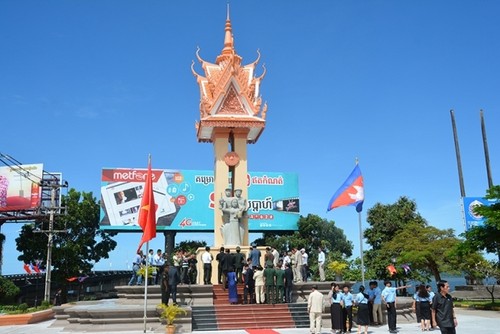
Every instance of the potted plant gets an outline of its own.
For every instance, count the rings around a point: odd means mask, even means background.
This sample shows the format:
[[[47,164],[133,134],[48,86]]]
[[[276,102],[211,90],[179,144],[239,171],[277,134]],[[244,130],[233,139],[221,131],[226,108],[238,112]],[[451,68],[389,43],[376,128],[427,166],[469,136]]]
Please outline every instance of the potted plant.
[[[140,269],[137,271],[137,275],[141,276],[145,278],[146,278],[146,267],[145,265],[141,265]],[[156,267],[150,266],[148,266],[148,269],[147,278],[152,278],[154,274],[156,271]]]
[[[165,319],[167,323],[166,332],[166,333],[171,334],[175,333],[175,327],[174,322],[177,318],[178,316],[182,314],[186,315],[187,311],[176,304],[172,304],[168,305],[163,303],[158,305],[158,306],[160,310],[160,318]]]

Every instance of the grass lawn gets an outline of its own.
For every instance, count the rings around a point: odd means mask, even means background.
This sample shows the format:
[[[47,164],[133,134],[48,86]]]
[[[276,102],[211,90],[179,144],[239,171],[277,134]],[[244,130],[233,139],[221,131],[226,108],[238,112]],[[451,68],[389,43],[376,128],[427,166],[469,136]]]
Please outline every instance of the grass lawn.
[[[500,302],[496,301],[494,302],[496,303],[491,303],[491,300],[486,301],[482,300],[481,301],[465,300],[459,300],[461,301],[456,301],[454,302],[454,306],[467,308],[471,308],[485,310],[494,310],[499,311],[500,309]]]

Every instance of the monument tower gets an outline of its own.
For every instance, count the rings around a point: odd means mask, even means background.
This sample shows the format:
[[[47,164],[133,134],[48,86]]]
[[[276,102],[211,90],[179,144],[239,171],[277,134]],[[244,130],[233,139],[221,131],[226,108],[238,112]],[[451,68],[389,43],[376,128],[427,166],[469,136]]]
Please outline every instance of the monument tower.
[[[196,78],[200,89],[200,120],[195,123],[198,142],[205,143],[212,143],[214,148],[214,200],[216,204],[214,208],[214,246],[230,246],[249,245],[248,228],[248,218],[246,214],[248,193],[247,188],[247,144],[256,143],[265,128],[265,119],[268,105],[262,103],[260,92],[260,84],[266,72],[264,66],[262,75],[255,77],[255,70],[260,58],[260,53],[255,61],[247,65],[242,65],[242,57],[237,54],[235,50],[228,5],[225,27],[224,47],[213,63],[204,60],[199,56],[199,47],[196,53],[205,75],[198,74],[194,69],[194,61],[192,67],[192,71]]]

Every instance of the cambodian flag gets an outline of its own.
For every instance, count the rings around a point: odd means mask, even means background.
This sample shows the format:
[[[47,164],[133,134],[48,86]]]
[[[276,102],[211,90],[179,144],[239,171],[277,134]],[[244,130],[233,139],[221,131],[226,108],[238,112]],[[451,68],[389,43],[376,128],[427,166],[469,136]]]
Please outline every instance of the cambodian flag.
[[[327,211],[343,206],[355,206],[357,212],[361,212],[364,199],[364,195],[363,178],[358,164],[356,164],[355,168],[341,187],[337,191],[333,196],[330,201],[328,206]]]
[[[37,263],[33,264],[32,262],[30,265],[30,269],[35,272],[37,273],[41,273],[41,272],[40,268],[39,268]]]

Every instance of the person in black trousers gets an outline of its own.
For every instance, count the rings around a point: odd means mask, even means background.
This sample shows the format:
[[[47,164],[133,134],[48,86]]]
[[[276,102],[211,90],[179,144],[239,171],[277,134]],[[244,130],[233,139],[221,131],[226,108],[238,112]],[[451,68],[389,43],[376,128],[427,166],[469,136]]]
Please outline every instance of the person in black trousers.
[[[220,247],[220,251],[219,252],[216,256],[216,260],[218,263],[218,277],[217,275],[218,280],[218,284],[222,284],[223,272],[223,267],[225,255],[224,251],[225,251],[224,247]]]
[[[246,304],[254,304],[255,302],[254,296],[255,290],[255,282],[253,278],[254,273],[252,268],[250,268],[248,264],[245,264],[243,268],[243,276],[244,290],[243,303]]]
[[[285,282],[285,301],[286,303],[290,303],[292,302],[293,284],[293,271],[290,263],[286,263],[285,268],[284,278]]]

